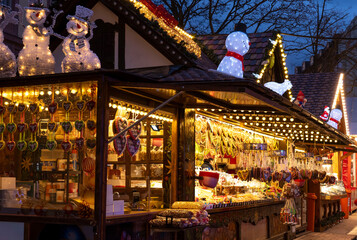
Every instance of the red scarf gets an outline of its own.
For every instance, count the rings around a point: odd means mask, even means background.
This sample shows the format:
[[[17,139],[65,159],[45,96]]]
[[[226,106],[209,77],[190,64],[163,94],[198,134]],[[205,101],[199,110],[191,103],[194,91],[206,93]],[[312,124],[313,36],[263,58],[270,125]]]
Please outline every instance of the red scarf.
[[[229,51],[228,50],[225,56],[233,57],[241,61],[242,63],[242,69],[244,72],[244,63],[243,65],[244,58],[243,56],[237,53]]]

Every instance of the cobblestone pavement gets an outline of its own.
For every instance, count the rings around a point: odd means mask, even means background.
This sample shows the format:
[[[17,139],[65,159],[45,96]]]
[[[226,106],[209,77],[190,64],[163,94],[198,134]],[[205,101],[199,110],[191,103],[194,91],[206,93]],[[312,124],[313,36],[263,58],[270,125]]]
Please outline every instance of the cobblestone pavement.
[[[300,240],[349,240],[354,239],[357,235],[357,213],[355,213],[351,215],[350,214],[349,219],[345,219],[340,223],[327,230],[323,232],[310,232],[301,236],[295,239]]]

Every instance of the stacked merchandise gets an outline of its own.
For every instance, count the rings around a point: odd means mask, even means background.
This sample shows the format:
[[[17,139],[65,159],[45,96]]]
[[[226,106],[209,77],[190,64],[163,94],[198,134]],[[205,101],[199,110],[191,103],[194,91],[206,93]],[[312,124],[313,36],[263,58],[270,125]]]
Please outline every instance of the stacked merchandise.
[[[152,227],[158,227],[162,228],[165,227],[184,228],[207,225],[209,222],[209,216],[207,212],[204,208],[204,204],[197,202],[175,202],[172,206],[172,208],[159,213],[156,219],[151,220],[150,223]]]

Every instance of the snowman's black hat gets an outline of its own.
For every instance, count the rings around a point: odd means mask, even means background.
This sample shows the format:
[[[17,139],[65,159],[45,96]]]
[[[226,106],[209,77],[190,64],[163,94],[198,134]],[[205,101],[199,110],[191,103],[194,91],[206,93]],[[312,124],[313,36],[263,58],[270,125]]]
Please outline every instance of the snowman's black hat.
[[[245,33],[246,33],[247,27],[244,23],[237,23],[236,25],[235,23],[234,31],[239,31]]]

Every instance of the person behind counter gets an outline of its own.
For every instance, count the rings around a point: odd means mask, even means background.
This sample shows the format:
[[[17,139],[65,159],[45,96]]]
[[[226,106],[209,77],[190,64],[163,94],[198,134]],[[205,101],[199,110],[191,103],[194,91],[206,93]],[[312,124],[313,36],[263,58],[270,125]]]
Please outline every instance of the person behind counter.
[[[211,165],[211,161],[213,161],[213,159],[211,158],[208,158],[204,159],[204,162],[201,166],[202,170],[213,170],[213,166]]]

